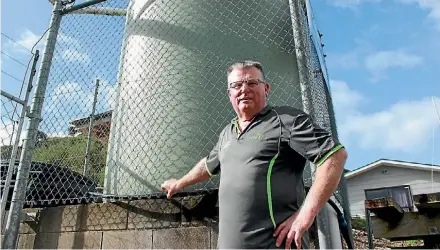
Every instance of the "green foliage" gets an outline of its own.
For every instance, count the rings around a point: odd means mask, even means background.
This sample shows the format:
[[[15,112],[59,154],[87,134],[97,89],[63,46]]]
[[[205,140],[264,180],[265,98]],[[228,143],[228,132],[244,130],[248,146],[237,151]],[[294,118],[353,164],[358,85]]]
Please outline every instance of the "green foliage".
[[[33,161],[52,163],[71,168],[72,170],[81,174],[83,173],[86,155],[87,139],[87,135],[81,135],[74,137],[52,137],[40,142],[34,152],[34,156]],[[88,171],[86,176],[96,181],[101,185],[103,185],[107,147],[105,143],[99,140],[92,138],[91,142],[89,164]]]
[[[365,218],[357,217],[352,217],[351,220],[352,228],[360,230],[366,230],[367,228],[367,223]]]
[[[423,246],[423,240],[408,240],[407,242],[408,246]]]
[[[2,145],[4,146],[0,146],[1,158],[1,160],[9,160],[11,156],[12,152],[13,146],[9,145]]]

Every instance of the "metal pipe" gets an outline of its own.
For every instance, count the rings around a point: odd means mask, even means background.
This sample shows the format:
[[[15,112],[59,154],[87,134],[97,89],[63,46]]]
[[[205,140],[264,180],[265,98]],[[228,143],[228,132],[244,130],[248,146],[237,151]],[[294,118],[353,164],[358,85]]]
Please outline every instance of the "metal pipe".
[[[289,0],[289,5],[290,7],[293,32],[295,51],[296,59],[297,57],[299,78],[301,90],[301,94],[303,102],[303,109],[305,113],[311,114],[312,110],[312,106],[309,87],[309,77],[307,65],[306,50],[307,50],[303,40],[306,39],[302,31],[302,27],[297,4],[297,1],[293,0]]]
[[[27,105],[28,101],[32,88],[32,84],[36,71],[36,67],[39,57],[39,50],[36,50],[28,82],[27,90],[25,96],[25,98],[22,105],[23,105],[20,116],[19,123],[17,131],[17,135],[14,142],[8,168],[7,173],[4,191],[1,198],[0,218],[5,218],[4,216],[6,212],[6,205],[8,200],[9,194],[9,189],[13,173],[15,169],[15,161],[18,150],[19,140],[20,142],[20,137],[24,121],[27,111]],[[3,230],[3,221],[2,223],[2,232]],[[3,95],[4,90],[1,94]]]
[[[104,7],[89,7],[91,8],[87,8],[69,12],[69,14],[88,14],[99,15],[118,16],[126,16],[127,12],[127,10],[125,9],[116,8]]]
[[[341,239],[341,234],[339,226],[338,218],[337,217],[337,213],[329,203],[328,202],[325,204],[325,208],[328,212],[329,216],[328,226],[329,224],[329,231],[330,235],[328,237],[335,240],[332,240],[332,243],[331,248],[334,249],[342,249],[342,241],[337,239]]]
[[[87,142],[86,151],[85,162],[84,164],[83,175],[86,176],[88,171],[88,167],[90,159],[90,154],[91,140],[93,127],[94,121],[94,117],[97,99],[99,85],[99,81],[98,77],[95,81],[95,87],[94,98],[91,115],[90,116],[89,126]]]
[[[13,95],[6,92],[2,90],[1,91],[1,95],[5,97],[22,105],[25,105],[26,104],[24,100],[21,100],[21,99],[14,96]]]
[[[49,74],[58,33],[62,16],[60,12],[62,5],[61,0],[55,0],[47,38],[37,83],[30,111],[27,115],[29,122],[27,128],[27,132],[24,139],[23,150],[21,156],[11,203],[11,205],[3,241],[2,244],[2,249],[12,249],[16,247],[19,229],[21,212],[25,200],[31,162],[32,161],[33,151],[36,144],[36,138],[39,125],[41,120],[41,116]]]
[[[343,209],[343,214],[345,219],[347,223],[349,239],[350,239],[351,244],[354,244],[354,241],[352,232],[351,217],[350,206],[348,197],[347,186],[344,173],[342,173],[340,180],[339,187],[340,191],[340,195],[342,198],[342,202],[340,202]],[[330,92],[328,88],[328,84],[324,86],[326,96],[327,106],[327,107],[329,111],[330,122],[332,133],[338,139],[338,135],[336,121],[333,104]]]
[[[323,76],[327,84],[329,84],[328,72],[327,67],[325,63],[325,59],[323,53],[321,45],[321,40],[318,33],[317,41],[314,41],[317,54],[318,54],[318,60],[320,61],[321,69],[323,73]],[[313,14],[310,2],[310,0],[304,0],[305,2],[306,10],[308,21],[311,39],[316,35],[313,23],[313,17],[312,19]]]
[[[295,0],[289,0],[293,30],[293,33],[295,45],[295,54],[297,58],[299,78],[304,111],[310,115],[313,113],[313,105],[311,96],[310,83],[307,54],[308,50],[306,39],[309,39],[303,31],[308,28],[303,26],[299,11],[301,7],[299,1]],[[332,239],[330,225],[329,226],[330,216],[328,206],[324,206],[316,217],[318,230],[318,235],[320,248],[329,249],[337,248],[338,244]],[[311,174],[312,184],[315,180],[314,174],[316,170],[316,167],[313,163],[309,162]]]
[[[343,211],[344,217],[347,223],[349,237],[352,244],[354,244],[354,241],[352,232],[351,217],[350,206],[348,197],[347,186],[344,173],[341,175],[339,187],[340,187],[340,195],[342,198],[342,202],[340,202],[343,209]],[[338,138],[338,134],[336,122],[336,116],[335,116],[333,103],[329,88],[329,84],[327,83],[324,87],[326,94],[327,107],[329,111],[330,122],[332,133],[336,138]]]
[[[70,12],[81,9],[106,1],[107,0],[91,0],[86,2],[78,4],[72,6],[61,10],[61,15],[68,14]]]
[[[121,62],[118,69],[118,74],[117,76],[118,82],[116,86],[116,95],[113,99],[114,101],[114,105],[111,118],[112,121],[110,127],[109,139],[108,144],[108,148],[107,152],[115,152],[116,158],[119,153],[119,149],[121,144],[116,142],[120,141],[120,133],[116,138],[115,130],[116,130],[115,121],[121,120],[123,118],[118,114],[121,113],[117,110],[123,110],[123,100],[120,100],[121,88],[121,84],[120,80],[122,77],[124,69],[123,65]],[[113,164],[108,164],[111,160],[113,156],[109,153],[107,153],[106,158],[107,167],[105,168],[104,181],[104,188],[103,192],[107,194],[116,194],[116,192],[112,192],[118,187],[115,185],[113,185],[113,191],[111,188],[113,183],[115,183],[117,179],[117,171],[113,168]],[[128,11],[127,13],[127,18],[125,18],[124,30],[124,34],[126,34],[129,24]],[[123,39],[121,48],[126,48],[128,41],[127,39]],[[120,62],[124,61],[124,53],[121,53],[119,59]],[[116,150],[114,149],[116,144]]]

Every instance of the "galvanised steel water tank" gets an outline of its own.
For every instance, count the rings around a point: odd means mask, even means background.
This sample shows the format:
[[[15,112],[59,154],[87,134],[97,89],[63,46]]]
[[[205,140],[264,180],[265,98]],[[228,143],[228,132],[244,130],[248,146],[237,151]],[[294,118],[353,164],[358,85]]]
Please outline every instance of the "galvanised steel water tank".
[[[120,63],[118,95],[113,113],[106,172],[105,193],[119,195],[142,195],[160,192],[160,184],[165,180],[172,177],[179,178],[189,171],[202,157],[206,156],[214,145],[222,128],[229,123],[235,115],[226,95],[226,68],[236,60],[250,59],[260,61],[266,69],[266,78],[271,84],[270,103],[276,105],[286,104],[302,108],[293,38],[293,31],[288,0],[156,0],[133,0],[129,3]],[[186,190],[193,191],[202,188],[216,188],[218,181],[218,177]]]

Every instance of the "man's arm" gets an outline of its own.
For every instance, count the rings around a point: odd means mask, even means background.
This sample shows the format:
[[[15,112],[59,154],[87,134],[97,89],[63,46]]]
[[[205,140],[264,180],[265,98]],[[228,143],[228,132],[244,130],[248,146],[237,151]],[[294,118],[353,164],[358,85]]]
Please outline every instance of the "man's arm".
[[[345,149],[341,148],[330,156],[327,160],[317,167],[315,176],[315,180],[304,202],[300,212],[307,216],[314,218],[324,206],[338,186],[344,167],[347,157],[347,153]]]
[[[344,147],[337,138],[314,122],[311,117],[304,112],[300,111],[296,116],[291,127],[290,146],[305,158],[316,165],[315,180],[300,210],[302,214],[305,213],[313,218],[317,215],[336,189],[339,183],[347,157],[347,152]]]
[[[277,239],[277,247],[281,244],[286,236],[286,249],[290,248],[292,241],[294,241],[297,247],[301,249],[301,239],[303,234],[312,224],[316,216],[320,211],[338,186],[344,167],[347,156],[347,153],[343,145],[330,133],[322,128],[313,121],[310,116],[302,111],[296,110],[291,110],[291,114],[295,117],[292,119],[286,119],[287,126],[290,127],[290,139],[289,143],[291,148],[308,160],[316,165],[315,180],[300,209],[276,228],[274,235]]]
[[[220,172],[219,150],[221,143],[222,139],[222,135],[225,131],[225,128],[221,134],[218,141],[210,152],[207,157],[202,158],[190,171],[178,180],[174,179],[174,178],[166,181],[161,185],[162,191],[168,191],[167,197],[169,198],[181,189],[183,188],[206,180]]]
[[[286,236],[286,249],[290,249],[292,241],[294,241],[298,249],[301,248],[301,239],[306,230],[311,226],[316,216],[324,206],[338,186],[341,175],[343,171],[345,162],[347,158],[347,153],[344,148],[340,148],[326,159],[321,165],[316,168],[315,180],[302,206],[299,211],[295,213],[288,219],[277,227],[273,236],[277,237],[276,245],[280,246]]]
[[[206,157],[202,159],[189,171],[189,172],[177,181],[180,188],[183,188],[206,180],[210,178],[211,178],[211,176],[207,169],[206,164]]]
[[[181,178],[177,180],[173,178],[166,181],[161,185],[162,190],[167,192],[167,198],[170,198],[176,193],[183,188],[206,180],[210,178],[211,176],[206,166],[206,157],[198,162],[188,173]]]

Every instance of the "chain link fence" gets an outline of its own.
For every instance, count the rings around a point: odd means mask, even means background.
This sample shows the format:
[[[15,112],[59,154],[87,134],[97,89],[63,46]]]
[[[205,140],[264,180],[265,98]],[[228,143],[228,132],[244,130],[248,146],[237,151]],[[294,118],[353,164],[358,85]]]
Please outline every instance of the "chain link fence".
[[[101,10],[116,13],[126,10],[127,15],[98,15],[70,13],[63,15],[56,44],[47,88],[46,97],[40,129],[48,136],[35,150],[33,160],[72,170],[86,180],[94,183],[83,198],[90,199],[110,198],[114,199],[164,196],[159,185],[168,179],[180,177],[189,171],[198,160],[207,155],[216,142],[220,131],[235,116],[226,96],[226,69],[232,62],[246,58],[261,61],[265,67],[267,80],[273,83],[269,102],[275,105],[288,105],[301,108],[302,103],[294,50],[293,34],[289,6],[285,1],[270,1],[266,2],[242,1],[225,3],[221,1],[154,1],[117,1],[103,2],[81,10],[83,12]],[[217,188],[218,178],[187,188],[184,192],[201,194]],[[35,202],[60,203],[67,199],[61,198],[45,198]]]
[[[334,114],[332,98],[330,92],[330,85],[325,60],[325,55],[322,50],[323,44],[320,39],[322,35],[316,27],[314,20],[313,11],[311,11],[311,7],[308,1],[298,1],[298,10],[304,33],[303,40],[305,46],[307,62],[308,88],[309,86],[308,97],[310,99],[309,106],[309,111],[315,122],[338,138],[335,114]],[[346,184],[344,175],[343,174],[337,189],[334,193],[334,201],[343,214],[347,227],[348,237],[352,245],[353,239],[351,225],[351,218]],[[304,176],[307,185],[311,185],[312,177],[313,173],[309,167]]]
[[[11,190],[14,184],[12,176],[8,178],[8,174],[9,164],[10,160],[13,155],[13,151],[16,137],[17,137],[21,109],[24,108],[19,104],[3,95],[3,92],[0,99],[2,107],[1,114],[1,153],[1,169],[0,173],[2,201],[2,209],[4,206],[4,209],[8,208],[10,204],[9,205],[8,199],[12,194]],[[9,175],[14,174],[12,169]],[[3,216],[3,209],[1,211],[1,216]],[[4,222],[2,219],[2,229]],[[17,150],[19,145],[16,145]]]
[[[9,208],[10,203],[9,201],[12,194],[12,188],[14,184],[14,169],[11,169],[8,174],[10,160],[14,154],[14,145],[15,147],[15,159],[17,159],[20,153],[20,144],[16,144],[16,139],[19,135],[20,115],[23,106],[12,99],[7,97],[8,95],[2,92],[1,99],[1,130],[1,166],[0,177],[1,183],[0,185],[2,197],[1,210],[1,216],[4,216],[5,210]],[[2,232],[3,230],[4,220],[2,220]]]
[[[25,201],[26,206],[42,206],[90,202],[130,200],[148,198],[138,202],[149,203],[149,212],[180,217],[189,207],[193,209],[207,197],[201,207],[215,207],[218,177],[185,189],[174,201],[157,200],[164,196],[159,185],[169,178],[179,178],[189,171],[199,159],[206,156],[218,140],[219,133],[235,115],[226,95],[226,69],[233,62],[245,59],[260,61],[265,68],[266,80],[272,84],[268,102],[274,105],[287,105],[302,109],[304,103],[296,52],[291,10],[297,3],[300,7],[300,20],[306,36],[304,55],[307,59],[308,88],[311,107],[309,111],[318,124],[336,134],[331,102],[320,50],[315,48],[318,41],[310,28],[305,2],[277,0],[265,1],[238,0],[234,1],[213,0],[209,1],[147,1],[110,0],[63,14],[52,59],[39,129],[39,139],[33,151],[30,182]],[[311,173],[308,167],[304,174],[305,182],[311,184]],[[343,207],[347,197],[340,197],[340,201]],[[195,197],[187,200],[188,193]],[[161,227],[171,226],[173,218],[170,223]]]
[[[39,56],[39,50],[33,51],[14,40],[5,34],[1,34],[7,40],[2,43],[2,60],[6,66],[2,67],[2,79],[3,83],[1,93],[1,112],[0,135],[0,182],[1,203],[0,208],[1,232],[4,233],[8,214],[7,212],[10,208],[15,184],[17,177],[17,167],[22,151],[22,142],[28,101],[32,90],[32,84],[37,68],[37,63]],[[15,75],[22,75],[23,79],[20,79]],[[28,61],[27,66],[24,60]],[[7,78],[3,78],[4,74]]]
[[[19,122],[20,114],[22,107],[21,105],[6,97],[1,94],[1,105],[2,109],[1,114],[1,132],[2,130],[0,141],[1,139],[1,144],[2,148],[1,153],[1,160],[7,160],[11,158],[12,150],[17,132]],[[6,174],[2,170],[1,175]]]

